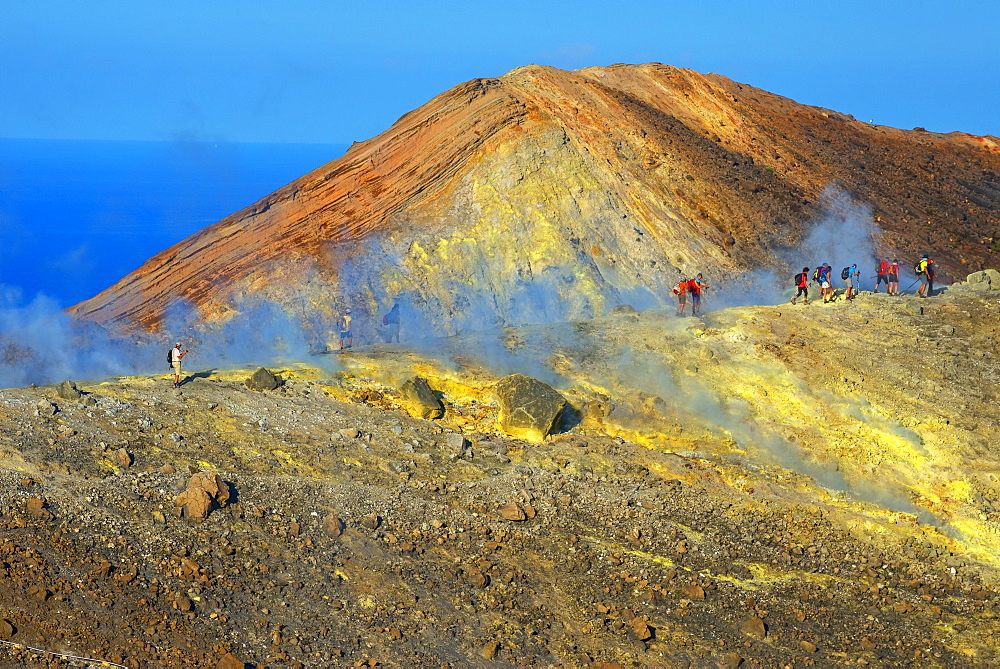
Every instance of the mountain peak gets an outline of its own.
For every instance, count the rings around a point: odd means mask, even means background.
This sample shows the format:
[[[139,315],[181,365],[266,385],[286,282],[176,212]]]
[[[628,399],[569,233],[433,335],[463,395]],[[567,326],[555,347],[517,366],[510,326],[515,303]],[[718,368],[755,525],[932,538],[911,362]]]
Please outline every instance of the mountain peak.
[[[180,298],[200,308],[207,318],[223,318],[247,298],[268,298],[294,309],[329,315],[350,304],[372,314],[402,294],[426,311],[441,332],[450,332],[474,302],[500,323],[531,322],[515,305],[542,291],[568,318],[599,314],[621,301],[663,302],[679,274],[698,272],[728,277],[767,266],[784,274],[787,254],[825,214],[822,194],[834,184],[867,211],[881,235],[878,249],[907,259],[930,248],[944,275],[995,263],[1000,192],[1000,157],[996,138],[909,131],[862,123],[845,114],[801,104],[718,75],[651,63],[566,70],[530,64],[495,78],[471,80],[437,96],[372,139],[355,144],[342,156],[159,254],[101,294],[72,308],[77,315],[100,321],[158,327],[170,302]]]

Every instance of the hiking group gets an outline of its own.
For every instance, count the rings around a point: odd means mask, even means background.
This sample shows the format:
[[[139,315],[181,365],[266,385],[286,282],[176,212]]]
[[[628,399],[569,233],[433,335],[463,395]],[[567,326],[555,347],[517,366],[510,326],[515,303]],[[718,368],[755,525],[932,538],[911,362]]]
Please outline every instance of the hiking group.
[[[683,316],[686,308],[687,300],[689,294],[691,298],[691,315],[696,317],[700,315],[701,305],[701,294],[708,289],[708,285],[704,281],[703,275],[699,273],[693,278],[687,279],[681,278],[673,289],[673,293],[677,296],[678,301],[677,316]]]
[[[900,294],[899,283],[900,265],[898,259],[884,258],[876,262],[873,293],[878,293],[881,285],[885,283],[887,295],[895,296]],[[926,252],[914,267],[914,272],[921,284],[916,294],[920,297],[928,297],[932,295],[935,275],[933,261]],[[832,269],[829,263],[824,263],[812,271],[811,280],[820,286],[820,296],[825,304],[835,299],[835,291],[831,277]],[[841,269],[841,278],[845,283],[845,299],[852,300],[861,289],[860,274],[856,264]],[[791,304],[796,304],[798,299],[803,297],[803,303],[808,304],[810,267],[803,267],[802,271],[793,275],[793,279],[796,292],[791,299]]]
[[[397,300],[391,308],[381,319],[383,340],[387,343],[400,342],[400,304]],[[353,319],[351,309],[346,309],[343,314],[336,320],[339,332],[339,350],[351,349],[353,345]]]
[[[700,316],[703,293],[709,288],[701,272],[692,278],[680,278],[673,289],[678,301],[676,316],[683,316],[690,296],[691,316]],[[899,261],[885,258],[876,263],[874,293],[878,293],[880,286],[885,283],[887,295],[899,295]],[[935,276],[933,261],[925,252],[913,269],[921,286],[917,290],[918,297],[928,297],[932,295]],[[832,281],[832,269],[829,263],[824,263],[812,271],[811,280],[819,285],[822,299],[825,304],[836,299]],[[400,306],[397,301],[382,319],[383,337],[386,343],[400,342]],[[346,309],[337,320],[340,350],[351,349],[353,342],[353,320],[350,309]],[[173,373],[173,388],[181,386],[182,360],[189,351],[181,349],[181,343],[177,342],[167,353],[167,362]],[[841,269],[841,279],[845,284],[845,297],[849,300],[853,299],[861,288],[859,271],[856,264]],[[790,299],[794,305],[801,296],[804,304],[808,304],[810,272],[810,267],[803,267],[802,271],[793,275],[797,293]]]

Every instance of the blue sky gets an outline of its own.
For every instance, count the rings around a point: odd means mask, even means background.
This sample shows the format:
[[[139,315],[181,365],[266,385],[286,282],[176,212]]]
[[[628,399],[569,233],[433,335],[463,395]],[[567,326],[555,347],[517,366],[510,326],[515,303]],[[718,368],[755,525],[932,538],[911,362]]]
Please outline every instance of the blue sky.
[[[659,62],[727,76],[810,104],[827,107],[886,125],[1000,135],[1000,1],[870,0],[866,2],[743,1],[501,2],[368,2],[229,0],[153,2],[149,0],[0,0],[0,137],[344,143],[369,138],[438,93],[471,78],[497,76],[524,64],[537,63],[568,69],[616,63]]]

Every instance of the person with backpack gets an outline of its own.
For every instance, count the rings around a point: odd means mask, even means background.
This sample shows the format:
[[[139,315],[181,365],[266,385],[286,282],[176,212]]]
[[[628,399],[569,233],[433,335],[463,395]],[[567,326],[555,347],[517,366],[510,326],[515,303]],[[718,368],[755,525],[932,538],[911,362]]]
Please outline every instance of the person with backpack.
[[[878,261],[876,268],[876,282],[873,291],[875,293],[879,293],[879,284],[886,283],[886,289],[887,295],[890,291],[889,288],[888,271],[889,263],[887,258]]]
[[[688,291],[687,286],[687,280],[682,278],[678,282],[677,286],[673,289],[673,293],[677,295],[678,305],[676,315],[679,317],[683,316],[686,306],[686,296]]]
[[[899,295],[899,263],[898,259],[894,259],[888,269],[888,295]]]
[[[700,290],[699,292],[699,296],[703,295],[709,288],[708,284],[705,281],[702,273],[699,272],[696,276],[695,280]]]
[[[397,300],[388,313],[384,316],[382,320],[385,331],[384,340],[388,343],[392,343],[393,339],[399,344],[400,319],[399,318],[399,304]]]
[[[917,293],[920,298],[933,296],[933,289],[934,271],[933,262],[925,252],[920,261],[915,265],[914,269],[921,283]]]
[[[167,358],[169,367],[173,369],[174,377],[173,388],[178,388],[180,384],[180,378],[182,371],[182,365],[181,361],[185,355],[190,351],[181,349],[181,343],[177,342],[174,347],[168,351]]]
[[[339,338],[340,350],[343,350],[352,348],[353,337],[352,326],[352,318],[350,309],[346,309],[343,316],[339,320]],[[347,343],[345,347],[345,339]]]
[[[843,268],[841,275],[842,279],[845,281],[846,289],[845,298],[848,300],[852,300],[854,296],[854,281],[855,277],[859,277],[859,273],[856,264],[852,264],[852,266]]]
[[[687,281],[687,292],[691,295],[692,315],[696,317],[700,315],[701,299],[701,285],[695,277]]]
[[[808,267],[804,267],[801,273],[795,274],[793,277],[797,290],[796,294],[791,300],[793,306],[800,295],[804,298],[804,304],[808,304],[808,276],[809,269]]]
[[[818,268],[817,273],[818,280],[820,287],[821,296],[825,304],[833,300],[833,290],[831,282],[831,274],[832,268],[828,263],[824,263]]]

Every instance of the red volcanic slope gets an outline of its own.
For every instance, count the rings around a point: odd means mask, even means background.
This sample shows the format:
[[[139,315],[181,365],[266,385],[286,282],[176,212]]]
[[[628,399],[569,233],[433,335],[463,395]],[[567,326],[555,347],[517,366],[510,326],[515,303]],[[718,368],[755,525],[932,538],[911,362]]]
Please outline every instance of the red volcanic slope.
[[[911,257],[926,247],[934,252],[943,271],[957,276],[997,262],[1000,197],[1000,139],[956,133],[942,134],[869,125],[833,111],[807,106],[713,74],[706,75],[656,63],[568,71],[536,66],[523,67],[499,78],[474,80],[447,91],[402,118],[382,134],[351,147],[346,154],[153,257],[106,291],[72,308],[78,316],[103,322],[136,323],[155,329],[172,297],[184,297],[209,313],[224,314],[233,287],[296,280],[285,271],[268,276],[271,266],[311,265],[336,282],[339,260],[356,242],[377,231],[399,227],[399,212],[419,212],[436,198],[453,197],[456,183],[483,161],[519,159],[503,149],[555,128],[590,167],[590,176],[622,202],[638,199],[634,219],[647,222],[665,212],[684,223],[683,236],[702,235],[703,262],[740,270],[769,262],[774,249],[800,236],[804,225],[818,214],[822,190],[833,182],[870,207],[885,232],[885,248]],[[653,236],[671,233],[646,226]]]

